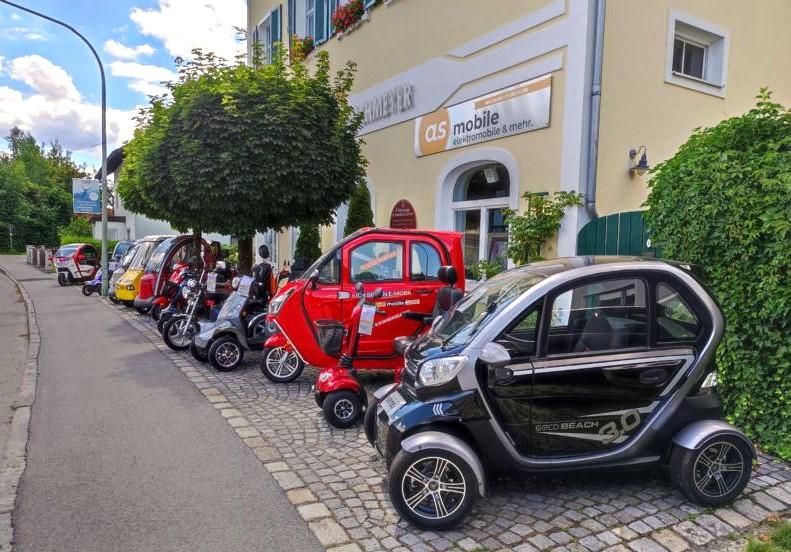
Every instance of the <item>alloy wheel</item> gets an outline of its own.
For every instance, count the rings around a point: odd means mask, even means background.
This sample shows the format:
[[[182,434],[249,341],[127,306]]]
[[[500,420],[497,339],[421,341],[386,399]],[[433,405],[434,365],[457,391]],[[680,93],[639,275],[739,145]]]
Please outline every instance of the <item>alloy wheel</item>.
[[[704,495],[713,498],[717,498],[727,495],[740,483],[745,467],[744,458],[737,447],[726,441],[718,441],[710,444],[699,453],[695,461],[693,471],[694,483],[698,491]]]
[[[295,353],[284,348],[275,348],[268,353],[265,359],[266,366],[268,371],[275,376],[281,378],[285,378],[291,376],[299,367],[299,359]]]
[[[348,399],[342,398],[335,403],[334,408],[334,413],[341,421],[345,421],[349,419],[354,415],[355,411],[355,407],[353,403]]]
[[[228,368],[233,367],[239,358],[240,352],[238,345],[232,342],[226,342],[219,345],[216,350],[215,357],[217,362],[220,366]]]
[[[466,479],[459,467],[453,462],[448,459],[439,457],[426,457],[418,460],[411,464],[403,475],[401,483],[401,491],[405,505],[416,515],[423,518],[437,520],[451,516],[461,507],[468,491]]]
[[[187,326],[187,322],[184,320],[178,320],[170,325],[170,330],[169,332],[171,340],[177,347],[186,347],[191,341],[193,332]]]

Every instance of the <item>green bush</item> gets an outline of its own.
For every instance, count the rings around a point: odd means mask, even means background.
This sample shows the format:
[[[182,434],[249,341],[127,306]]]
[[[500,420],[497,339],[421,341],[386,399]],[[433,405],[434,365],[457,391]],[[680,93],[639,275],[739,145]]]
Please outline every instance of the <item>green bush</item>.
[[[101,240],[86,236],[61,234],[60,238],[60,245],[64,245],[74,243],[79,243],[92,244],[98,252],[101,252]],[[117,240],[108,240],[108,250],[111,254],[113,250],[118,242]]]
[[[649,184],[646,219],[654,241],[663,249],[663,256],[700,265],[725,315],[726,331],[717,356],[720,390],[729,419],[744,429],[766,449],[791,460],[791,343],[788,339],[791,316],[791,288],[789,281],[791,230],[791,111],[770,101],[770,94],[762,89],[755,108],[743,115],[725,120],[711,128],[697,130],[672,158],[658,165]]]
[[[357,230],[367,227],[374,227],[374,221],[373,213],[371,209],[371,197],[368,188],[364,183],[360,183],[353,193],[350,199],[347,218],[344,228],[344,236],[347,236]]]
[[[86,217],[74,216],[71,221],[67,225],[60,228],[58,232],[58,235],[91,237],[93,232],[90,220]]]

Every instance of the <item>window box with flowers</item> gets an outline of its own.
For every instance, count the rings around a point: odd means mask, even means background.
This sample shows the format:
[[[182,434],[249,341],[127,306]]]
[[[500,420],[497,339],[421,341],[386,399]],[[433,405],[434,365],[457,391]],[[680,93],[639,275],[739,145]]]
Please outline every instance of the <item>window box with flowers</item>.
[[[338,34],[339,38],[344,35],[354,30],[362,21],[368,19],[363,0],[352,0],[338,7],[332,18],[333,27]]]
[[[305,60],[310,53],[314,50],[315,46],[314,39],[310,36],[300,37],[297,35],[291,35],[290,40],[290,56],[292,62],[301,62]]]

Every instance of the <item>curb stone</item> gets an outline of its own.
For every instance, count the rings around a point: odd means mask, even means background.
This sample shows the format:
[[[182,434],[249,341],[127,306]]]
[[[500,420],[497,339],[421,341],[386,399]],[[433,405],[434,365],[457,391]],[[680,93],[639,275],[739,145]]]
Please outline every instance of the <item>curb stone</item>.
[[[31,411],[35,399],[38,374],[38,362],[41,339],[36,317],[35,307],[27,291],[21,283],[4,268],[0,265],[0,271],[14,283],[23,298],[26,307],[28,331],[28,353],[17,399],[13,405],[14,411],[0,467],[0,551],[13,551],[14,538],[13,515],[20,480],[26,466],[26,457]]]

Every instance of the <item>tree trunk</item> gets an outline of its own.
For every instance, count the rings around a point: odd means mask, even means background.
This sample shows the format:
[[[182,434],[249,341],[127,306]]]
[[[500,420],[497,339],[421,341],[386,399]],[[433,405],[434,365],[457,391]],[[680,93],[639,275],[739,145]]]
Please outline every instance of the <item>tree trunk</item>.
[[[194,229],[193,234],[193,248],[195,252],[196,264],[196,269],[198,270],[202,269],[203,265],[202,244],[202,231],[199,229]]]
[[[239,238],[238,243],[238,271],[240,275],[250,275],[252,270],[253,262],[253,237],[248,238]]]

